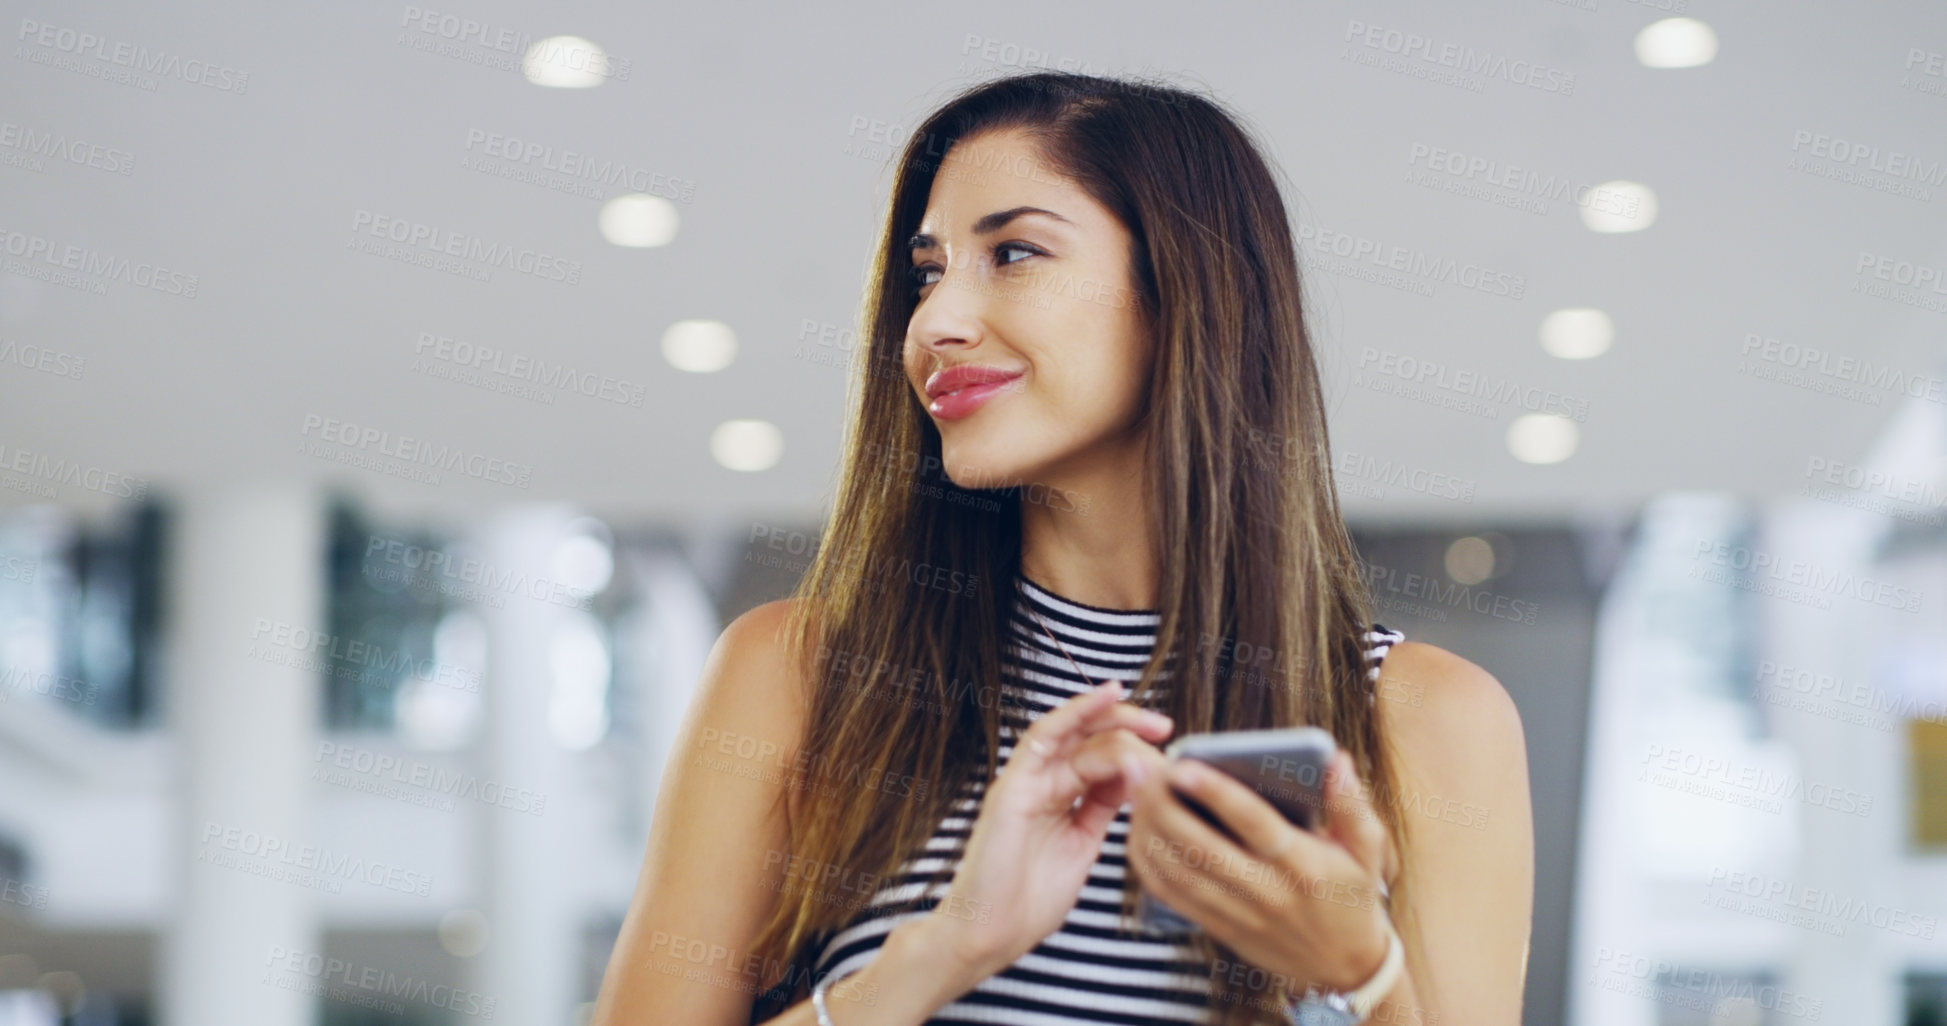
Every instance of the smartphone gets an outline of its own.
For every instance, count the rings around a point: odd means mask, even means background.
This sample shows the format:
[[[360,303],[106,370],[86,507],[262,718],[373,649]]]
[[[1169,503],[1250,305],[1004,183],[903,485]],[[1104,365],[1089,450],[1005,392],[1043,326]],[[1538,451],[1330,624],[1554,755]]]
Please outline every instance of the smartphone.
[[[1248,785],[1298,827],[1317,830],[1325,821],[1324,776],[1336,755],[1337,745],[1330,732],[1315,726],[1192,734],[1177,738],[1163,750],[1170,763],[1186,758],[1201,761]],[[1177,934],[1195,931],[1198,926],[1146,892],[1142,896],[1140,909],[1143,925],[1152,933]],[[1235,842],[1240,841],[1213,813],[1189,796],[1177,791],[1175,796],[1212,827]]]

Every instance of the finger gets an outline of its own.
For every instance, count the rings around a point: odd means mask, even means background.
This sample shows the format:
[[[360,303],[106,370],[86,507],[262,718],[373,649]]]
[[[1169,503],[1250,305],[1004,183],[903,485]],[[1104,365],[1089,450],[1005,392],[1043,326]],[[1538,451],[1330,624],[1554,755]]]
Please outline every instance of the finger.
[[[1110,682],[1107,686],[1072,697],[1034,722],[1021,736],[1024,745],[1046,759],[1066,757],[1077,742],[1104,731],[1127,730],[1159,744],[1173,731],[1173,722],[1166,714],[1144,709],[1124,701],[1094,697],[1112,687],[1119,690],[1119,682]],[[1055,715],[1071,707],[1078,706],[1072,717],[1043,727]]]
[[[1203,820],[1172,792],[1168,773],[1158,773],[1137,787],[1143,793],[1131,818],[1133,835],[1137,818],[1143,818],[1148,836],[1143,856],[1143,883],[1184,916],[1199,923],[1248,922],[1260,913],[1252,899],[1249,868],[1256,861],[1251,854]]]
[[[1238,838],[1244,850],[1262,862],[1276,862],[1292,849],[1299,839],[1293,835],[1304,831],[1288,821],[1280,811],[1251,787],[1210,765],[1194,759],[1181,759],[1170,769],[1170,784],[1189,795],[1209,810]]]
[[[1157,783],[1165,767],[1149,764],[1136,753],[1123,750],[1118,761],[1123,771],[1126,798],[1131,807],[1125,851],[1126,869],[1145,888],[1167,902],[1164,892],[1167,885],[1158,885],[1156,869],[1150,864],[1149,847],[1160,839],[1154,825]]]
[[[1131,731],[1118,729],[1099,732],[1080,742],[1068,758],[1067,767],[1073,773],[1076,786],[1089,792],[1089,797],[1107,803],[1111,817],[1135,800],[1131,788],[1133,779],[1124,767],[1131,764],[1160,764],[1166,762],[1158,747]]]
[[[1123,799],[1122,794],[1123,788],[1119,778],[1113,778],[1091,786],[1085,791],[1080,804],[1073,815],[1076,823],[1091,835],[1106,836],[1109,824],[1119,813]]]
[[[1166,759],[1153,744],[1129,730],[1110,730],[1094,734],[1079,744],[1070,756],[1069,766],[1086,785],[1113,785],[1117,793],[1116,805],[1132,800],[1131,791],[1133,780],[1125,769],[1125,761],[1135,760],[1139,763],[1166,764]]]
[[[1036,761],[1036,766],[1045,765],[1059,756],[1069,740],[1093,715],[1106,708],[1112,708],[1122,691],[1120,681],[1110,680],[1070,698],[1038,718],[1020,735],[1014,756],[1019,756],[1024,749]]]
[[[1160,740],[1171,728],[1168,717],[1123,704],[1118,708],[1106,708],[1072,734],[1066,751],[1057,751],[1030,769],[1046,771],[1053,804],[1067,808],[1072,819],[1088,832],[1105,833],[1107,820],[1114,818],[1127,801],[1125,784],[1113,753],[1118,746],[1131,745],[1156,755],[1157,750],[1134,731],[1140,730]],[[1079,731],[1094,731],[1078,738]],[[1024,734],[1021,745],[1031,743]]]
[[[1127,730],[1154,742],[1162,742],[1173,730],[1173,721],[1163,713],[1143,709],[1127,702],[1115,702],[1095,710],[1076,727],[1073,733],[1081,740],[1099,733],[1117,730]]]
[[[1363,785],[1350,754],[1340,749],[1326,775],[1328,803],[1334,814],[1327,817],[1326,833],[1344,847],[1370,872],[1382,880],[1389,880],[1396,871],[1391,864],[1390,840],[1371,804],[1369,793]]]
[[[1158,749],[1143,746],[1138,748],[1126,748],[1118,751],[1118,763],[1122,770],[1125,786],[1125,800],[1138,809],[1154,805],[1160,801],[1169,801],[1165,794],[1167,789],[1166,776],[1171,760]]]
[[[1142,746],[1130,749],[1131,756],[1129,770],[1132,774],[1131,781],[1136,787],[1156,789],[1166,773],[1170,764],[1170,759],[1160,748]]]
[[[1150,755],[1159,760],[1164,759],[1157,745],[1166,738],[1172,727],[1166,717],[1158,717],[1161,723],[1151,719],[1151,715],[1131,708],[1113,718],[1099,716],[1093,729],[1071,750],[1070,761],[1077,773],[1091,780],[1120,776],[1121,768],[1119,762],[1124,752]]]

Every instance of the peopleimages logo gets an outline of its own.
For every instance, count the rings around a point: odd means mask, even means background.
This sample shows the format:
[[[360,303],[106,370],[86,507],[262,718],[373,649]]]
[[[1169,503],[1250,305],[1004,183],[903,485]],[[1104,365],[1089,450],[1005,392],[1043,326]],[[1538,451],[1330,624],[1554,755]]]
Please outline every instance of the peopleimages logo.
[[[489,24],[473,19],[408,5],[403,8],[397,45],[506,71],[523,72],[530,61],[534,66],[589,74],[616,81],[628,81],[631,71],[631,58],[611,56],[597,48],[586,47],[571,37],[552,36],[541,38],[522,30]]]
[[[1443,582],[1432,577],[1412,572],[1403,572],[1378,564],[1364,564],[1361,570],[1376,601],[1381,601],[1390,595],[1401,594],[1449,608],[1468,608],[1480,614],[1531,625],[1537,621],[1538,605],[1534,602],[1457,583]]]
[[[1924,595],[1922,591],[1797,559],[1786,558],[1769,551],[1702,539],[1696,543],[1692,561],[1708,560],[1711,566],[1689,568],[1687,576],[1830,609],[1829,596],[1836,595],[1918,614]]]
[[[963,57],[978,49],[980,61],[986,64],[1043,71],[1053,70],[1097,76],[1100,72],[1086,61],[1072,56],[1061,55],[1051,57],[1050,51],[973,33],[966,33],[962,47]],[[962,75],[975,69],[967,62],[963,61],[959,70]]]
[[[148,493],[148,482],[123,473],[19,448],[0,441],[0,484],[52,497],[52,489],[30,489],[9,483],[13,473],[33,479],[20,484],[37,484],[42,481],[80,487],[106,495],[141,501]]]
[[[23,18],[17,36],[16,56],[37,63],[55,64],[67,70],[102,78],[104,69],[172,78],[224,92],[243,94],[248,87],[248,72],[137,45],[108,39],[90,32],[61,27]],[[78,60],[93,60],[96,64],[81,64]],[[148,90],[154,86],[131,82]],[[28,45],[38,47],[38,51],[27,50]]]
[[[95,705],[99,688],[92,683],[62,674],[35,669],[22,663],[0,672],[0,701],[4,701],[8,691],[18,691],[46,696],[55,700],[73,702],[84,705]]]
[[[128,175],[133,170],[134,155],[127,151],[50,132],[38,132],[9,121],[0,121],[0,149],[14,150],[31,157],[42,158],[89,167],[109,173]]]
[[[1302,223],[1298,231],[1299,244],[1316,254],[1318,267],[1330,273],[1356,277],[1432,297],[1435,283],[1444,283],[1516,300],[1521,299],[1526,290],[1524,276],[1369,238]]]
[[[483,1019],[493,1019],[498,1002],[496,997],[396,973],[296,949],[273,945],[267,950],[265,982],[398,1015],[405,1011],[399,998]],[[269,979],[272,971],[284,973],[286,983]],[[305,984],[309,986],[286,986],[290,983]]]
[[[334,851],[314,844],[294,845],[282,838],[247,829],[206,821],[201,833],[202,850],[196,854],[199,862],[290,880],[334,884],[347,880],[361,881],[372,886],[425,897],[429,895],[432,876]],[[335,887],[326,887],[332,894],[341,892]]]
[[[1947,274],[1943,268],[1861,251],[1858,255],[1854,270],[1855,279],[1847,291],[1938,313],[1947,313]]]
[[[694,196],[695,180],[672,177],[617,160],[595,158],[588,154],[479,128],[467,130],[465,148],[470,156],[462,161],[462,167],[498,173],[501,169],[481,160],[482,155],[533,171],[547,172],[577,183],[590,183],[601,187],[582,193],[593,198],[603,198],[603,189],[622,185],[630,192],[658,196],[688,204]]]
[[[552,404],[554,395],[546,389],[574,392],[586,397],[638,408],[646,402],[646,385],[579,368],[565,362],[557,362],[421,331],[414,345],[415,360],[412,369],[425,371],[427,359],[452,367],[452,371],[440,375],[457,382]]]
[[[0,252],[24,262],[6,261],[9,272],[105,295],[104,283],[117,281],[171,295],[194,299],[201,281],[197,275],[70,244],[61,244],[42,236],[0,227]],[[57,272],[74,272],[66,276]]]
[[[1947,521],[1947,493],[1931,481],[1908,477],[1878,468],[1855,465],[1811,455],[1805,472],[1806,484],[1801,487],[1800,493],[1816,499],[1918,523],[1937,524]]]
[[[477,672],[428,656],[416,657],[405,648],[387,649],[384,645],[356,637],[342,636],[260,616],[254,623],[249,654],[263,661],[318,672],[329,672],[339,678],[373,682],[400,680],[408,676],[433,684],[469,692],[480,692],[481,682]]]
[[[1909,182],[1936,189],[1947,183],[1947,163],[1873,145],[1831,136],[1805,129],[1794,131],[1791,149],[1797,156],[1788,162],[1788,168],[1928,201],[1933,195],[1925,188],[1915,188]],[[1805,159],[1805,153],[1816,160]]]
[[[1430,65],[1460,74],[1478,76],[1483,79],[1496,79],[1546,92],[1567,96],[1572,94],[1575,82],[1573,73],[1452,43],[1438,43],[1428,37],[1353,20],[1349,24],[1343,39],[1394,59],[1395,64],[1384,64],[1385,69],[1413,74]],[[1348,50],[1348,58],[1356,52]]]
[[[1879,396],[1842,386],[1852,384],[1947,404],[1947,382],[1937,375],[1914,372],[1828,349],[1776,339],[1753,332],[1745,332],[1739,354],[1777,367],[1804,372],[1814,377],[1782,380],[1815,391],[1826,392],[1853,399],[1870,400],[1870,405],[1879,405]],[[1740,369],[1755,376],[1780,379],[1778,372],[1760,373],[1747,366]]]
[[[481,239],[422,223],[359,209],[354,212],[352,249],[484,280],[491,280],[491,269],[503,268],[547,280],[578,286],[582,271],[581,261]],[[484,265],[485,273],[465,267],[463,262]],[[367,243],[356,236],[369,234],[381,243]]]
[[[1937,932],[1938,918],[1839,894],[1827,888],[1806,887],[1793,881],[1718,866],[1713,869],[1708,885],[1711,889],[1774,904],[1775,908],[1753,908],[1717,902],[1719,906],[1829,932],[1825,927],[1838,926],[1837,935],[1844,935],[1843,923],[1864,923],[1897,934],[1932,939]],[[1773,914],[1788,910],[1825,918],[1834,922],[1803,921],[1798,917]]]
[[[319,764],[312,777],[356,790],[370,790],[369,784],[393,783],[420,789],[442,797],[476,801],[484,805],[505,808],[538,816],[544,813],[547,795],[490,778],[484,780],[473,774],[451,770],[415,759],[405,759],[392,754],[326,741],[319,743],[313,762]],[[331,766],[367,777],[365,781],[329,779],[322,771],[326,762]]]
[[[527,488],[531,480],[532,466],[491,457],[456,446],[439,445],[386,430],[313,414],[306,414],[301,432],[304,438],[334,443],[343,449],[396,459],[411,467],[432,467],[446,471],[456,471],[478,480]]]
[[[1650,742],[1638,767],[1637,781],[1774,814],[1780,814],[1789,800],[1861,817],[1870,815],[1875,804],[1872,796],[1843,786],[1807,780],[1791,772],[1777,772],[1767,766],[1678,746]]]
[[[0,364],[11,364],[59,377],[78,379],[82,377],[86,364],[85,357],[29,343],[20,343],[12,339],[0,340]]]
[[[1640,196],[1574,180],[1564,175],[1547,174],[1480,155],[1466,153],[1414,142],[1409,149],[1408,167],[1446,175],[1455,180],[1494,187],[1537,200],[1565,201],[1588,210],[1634,220],[1640,213]],[[1408,181],[1416,181],[1409,172]]]
[[[1947,54],[1915,48],[1910,48],[1904,61],[1899,78],[1902,87],[1925,94],[1937,96],[1947,95]]]
[[[1587,421],[1589,405],[1587,400],[1469,369],[1459,369],[1440,362],[1368,346],[1362,347],[1354,379],[1354,385],[1363,385],[1366,375],[1375,375],[1454,394],[1514,406],[1531,413],[1543,413],[1583,423]]]
[[[1947,276],[1940,267],[1932,266],[1861,251],[1858,255],[1854,269],[1856,274],[1864,275],[1870,272],[1876,279],[1925,289],[1932,292],[1947,294]]]
[[[1876,685],[1767,660],[1760,660],[1756,676],[1759,684],[1779,692],[1856,708],[1864,713],[1880,714],[1899,720],[1921,719],[1936,720],[1947,719],[1947,699],[1933,698],[1918,701],[1911,696],[1890,692]]]
[[[1333,469],[1342,488],[1375,498],[1380,496],[1379,485],[1401,488],[1433,497],[1471,503],[1474,497],[1476,482],[1425,468],[1359,454],[1349,450],[1341,450],[1333,460]],[[1254,428],[1251,433],[1254,440],[1258,433]]]
[[[1733,975],[1691,967],[1601,946],[1595,958],[1591,985],[1613,992],[1628,994],[1703,1013],[1703,1018],[1727,1001],[1747,1001],[1773,1015],[1788,1015],[1810,1021],[1820,1021],[1823,1009],[1823,999]]]
[[[47,908],[48,889],[9,878],[2,878],[0,882],[0,901],[40,910]]]

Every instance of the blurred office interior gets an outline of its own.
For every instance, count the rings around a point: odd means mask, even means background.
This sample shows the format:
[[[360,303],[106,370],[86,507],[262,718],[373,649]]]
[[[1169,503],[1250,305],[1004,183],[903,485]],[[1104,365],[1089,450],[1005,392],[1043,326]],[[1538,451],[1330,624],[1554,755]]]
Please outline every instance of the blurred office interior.
[[[1344,504],[1384,623],[1487,667],[1522,711],[1535,815],[1536,901],[1524,1014],[1528,1026],[1935,1026],[1947,1015],[1947,387],[1947,10],[1921,2],[1752,9],[1708,0],[1531,0],[1476,9],[1407,0],[1379,4],[906,7],[660,6],[273,9],[233,3],[17,8],[0,82],[0,678],[0,1026],[584,1024],[637,876],[662,769],[707,653],[731,618],[790,591],[817,545],[836,470],[864,271],[902,132],[963,83],[1041,68],[1158,75],[1215,92],[1248,117],[1287,177]],[[534,257],[439,266],[412,239],[419,227]],[[421,442],[485,459],[434,472],[406,455]]]

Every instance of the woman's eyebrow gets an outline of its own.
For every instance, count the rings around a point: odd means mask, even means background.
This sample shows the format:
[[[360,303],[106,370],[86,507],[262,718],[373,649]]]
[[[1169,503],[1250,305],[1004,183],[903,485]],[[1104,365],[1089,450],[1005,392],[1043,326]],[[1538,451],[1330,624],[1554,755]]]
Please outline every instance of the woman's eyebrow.
[[[972,227],[973,234],[983,235],[998,231],[1018,217],[1034,214],[1044,215],[1065,223],[1073,223],[1058,213],[1042,208],[1030,206],[1018,206],[1010,209],[987,214],[975,221]],[[938,241],[932,234],[916,233],[908,240],[908,249],[931,249]]]

